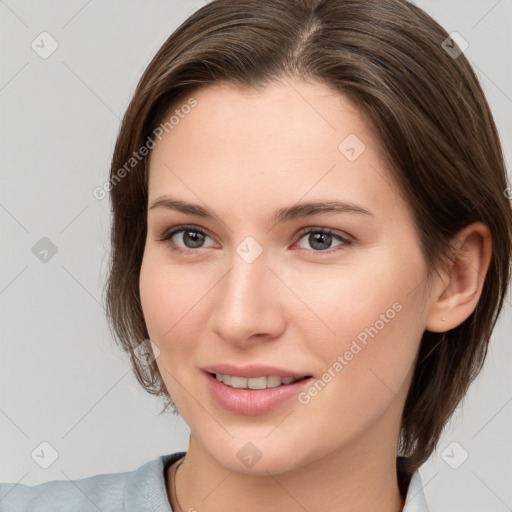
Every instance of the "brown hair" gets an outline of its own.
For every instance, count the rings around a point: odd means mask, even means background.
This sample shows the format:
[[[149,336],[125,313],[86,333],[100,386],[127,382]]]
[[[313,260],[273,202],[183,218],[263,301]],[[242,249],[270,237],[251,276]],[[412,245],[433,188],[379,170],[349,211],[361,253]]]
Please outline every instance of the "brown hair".
[[[133,351],[148,336],[139,297],[139,276],[146,235],[148,158],[141,159],[120,180],[119,171],[148,140],[172,108],[198,88],[221,81],[247,89],[260,90],[273,81],[286,77],[320,82],[351,98],[369,118],[386,152],[396,183],[412,211],[430,274],[449,261],[450,241],[462,228],[478,220],[488,226],[492,237],[492,256],[479,302],[471,315],[461,324],[445,333],[424,332],[412,382],[403,412],[400,448],[402,455],[399,470],[410,476],[432,453],[445,425],[483,365],[490,337],[503,305],[509,283],[512,240],[512,210],[506,194],[507,182],[501,146],[493,118],[478,81],[464,55],[446,51],[447,32],[420,8],[401,0],[213,0],[184,21],[162,46],[144,72],[122,122],[112,161],[109,187],[113,214],[111,237],[112,248],[106,300],[107,314],[114,337],[129,354],[138,380],[148,392],[166,398],[166,407],[173,404],[154,361],[144,365]]]

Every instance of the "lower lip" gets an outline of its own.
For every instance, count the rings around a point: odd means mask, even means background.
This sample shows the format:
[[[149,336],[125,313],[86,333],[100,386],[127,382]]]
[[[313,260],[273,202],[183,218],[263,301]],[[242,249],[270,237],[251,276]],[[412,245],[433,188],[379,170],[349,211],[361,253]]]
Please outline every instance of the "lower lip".
[[[308,378],[286,385],[282,385],[272,388],[258,390],[240,389],[235,388],[225,385],[214,376],[204,371],[209,389],[214,399],[220,406],[229,411],[236,413],[250,416],[268,413],[273,410],[286,401],[294,397],[305,387],[309,385],[312,378]]]

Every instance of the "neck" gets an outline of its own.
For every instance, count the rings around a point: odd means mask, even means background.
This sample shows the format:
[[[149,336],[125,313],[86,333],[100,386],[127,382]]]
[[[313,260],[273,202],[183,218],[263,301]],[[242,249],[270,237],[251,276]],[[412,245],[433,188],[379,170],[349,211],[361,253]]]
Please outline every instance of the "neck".
[[[341,509],[345,512],[401,512],[404,505],[398,486],[396,466],[396,446],[383,446],[382,437],[372,447],[353,442],[347,447],[329,452],[324,456],[286,472],[270,473],[265,476],[234,472],[218,463],[192,434],[187,454],[176,475],[176,489],[177,499],[183,512],[190,510],[235,512],[242,508],[246,512],[266,511],[315,512]],[[174,503],[174,510],[179,510]]]

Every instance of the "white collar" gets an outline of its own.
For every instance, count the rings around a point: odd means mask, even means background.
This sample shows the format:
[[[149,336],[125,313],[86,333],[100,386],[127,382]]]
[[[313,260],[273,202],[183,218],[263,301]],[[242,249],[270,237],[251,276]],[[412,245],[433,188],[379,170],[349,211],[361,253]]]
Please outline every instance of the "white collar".
[[[402,512],[429,512],[426,500],[424,494],[422,481],[418,470],[413,473],[413,474],[408,488],[404,507]]]

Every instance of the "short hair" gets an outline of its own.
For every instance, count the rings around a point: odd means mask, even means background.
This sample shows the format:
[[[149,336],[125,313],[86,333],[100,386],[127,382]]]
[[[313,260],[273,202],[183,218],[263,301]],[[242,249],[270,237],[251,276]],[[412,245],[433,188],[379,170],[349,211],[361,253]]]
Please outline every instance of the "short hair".
[[[297,78],[321,83],[350,98],[364,114],[381,143],[398,190],[411,209],[430,277],[451,260],[452,238],[468,224],[481,220],[489,229],[492,237],[492,254],[479,302],[469,317],[458,326],[442,333],[423,331],[411,384],[403,411],[399,444],[401,470],[410,476],[432,453],[445,425],[483,365],[492,332],[504,302],[509,283],[512,242],[512,213],[502,150],[493,117],[477,77],[457,45],[437,22],[415,5],[402,0],[213,0],[190,16],[172,33],[145,69],[123,119],[112,157],[109,187],[112,209],[110,269],[106,286],[106,312],[114,338],[130,356],[135,375],[147,392],[165,398],[165,407],[174,406],[154,360],[145,365],[133,352],[148,335],[140,300],[139,277],[146,236],[147,209],[148,157],[132,161],[127,172],[126,163],[149,142],[174,107],[200,88],[215,84],[231,84],[243,90],[261,91],[270,84],[284,78]],[[123,179],[114,182],[124,167]]]

